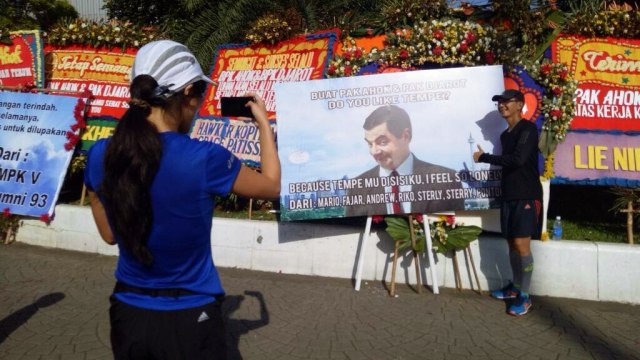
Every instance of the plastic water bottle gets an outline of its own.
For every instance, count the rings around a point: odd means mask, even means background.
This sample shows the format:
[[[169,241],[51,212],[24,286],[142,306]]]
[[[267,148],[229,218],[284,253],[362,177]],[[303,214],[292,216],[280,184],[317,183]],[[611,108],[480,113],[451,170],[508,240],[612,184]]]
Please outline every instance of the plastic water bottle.
[[[561,217],[557,215],[553,225],[552,236],[552,240],[561,240],[562,238],[562,233],[563,233]]]

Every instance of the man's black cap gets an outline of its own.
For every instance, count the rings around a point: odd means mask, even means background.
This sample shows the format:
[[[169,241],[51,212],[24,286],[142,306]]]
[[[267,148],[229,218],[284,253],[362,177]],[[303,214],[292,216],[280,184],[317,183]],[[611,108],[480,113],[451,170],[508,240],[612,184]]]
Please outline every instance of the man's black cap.
[[[495,95],[492,97],[492,101],[503,102],[513,99],[519,101],[524,102],[524,96],[520,91],[511,89],[507,89],[503,93],[499,95]]]

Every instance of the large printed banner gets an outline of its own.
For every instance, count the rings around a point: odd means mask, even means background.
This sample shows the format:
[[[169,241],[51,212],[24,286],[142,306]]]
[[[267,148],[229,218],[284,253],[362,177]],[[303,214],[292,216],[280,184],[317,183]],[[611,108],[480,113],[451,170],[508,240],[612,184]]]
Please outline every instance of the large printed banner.
[[[220,144],[228,149],[249,166],[260,166],[260,153],[257,127],[252,123],[220,117],[220,97],[228,97],[241,96],[248,92],[255,92],[265,100],[269,118],[273,121],[272,128],[275,134],[275,97],[274,84],[286,82],[297,82],[323,78],[328,62],[332,57],[337,34],[331,31],[310,35],[280,43],[273,47],[260,47],[241,45],[225,45],[217,50],[212,71],[210,77],[218,82],[217,86],[210,86],[205,95],[205,99],[193,124],[190,137],[204,141],[208,141]]]
[[[574,183],[588,185],[612,185],[630,187],[640,187],[640,134],[627,135],[623,134],[613,134],[575,131],[568,134],[565,141],[559,145],[556,151],[554,161],[555,183]]]
[[[572,183],[590,185],[603,185],[636,186],[640,185],[640,165],[637,161],[640,149],[640,39],[589,38],[561,36],[552,44],[552,56],[554,61],[568,63],[571,71],[578,84],[575,114],[565,141],[558,146],[555,154],[553,183]]]
[[[14,87],[27,84],[32,84],[38,87],[42,87],[44,82],[44,60],[43,45],[40,31],[36,30],[32,31],[27,31],[11,32],[10,36],[12,43],[11,45],[0,44],[0,86],[10,87]]]
[[[576,98],[575,116],[571,124],[571,129],[635,131],[640,131],[640,39],[587,38],[562,36],[555,40],[552,46],[552,55],[554,62],[562,62],[568,64],[571,72],[578,83]]]
[[[484,66],[394,73],[293,83],[276,84],[278,119],[278,144],[282,167],[281,220],[332,218],[397,213],[426,213],[457,210],[489,209],[496,206],[495,199],[500,196],[501,169],[485,164],[474,164],[472,155],[479,145],[487,152],[499,152],[499,135],[507,127],[490,98],[505,89],[502,66]],[[389,124],[403,121],[397,131]],[[365,126],[366,118],[373,122]],[[387,118],[387,124],[378,122]]]
[[[260,153],[259,134],[257,126],[250,121],[231,120],[228,118],[197,118],[194,122],[191,132],[191,137],[203,141],[207,141],[222,145],[249,166],[256,167],[260,167]],[[277,128],[274,121],[270,121],[271,129],[274,134],[274,138],[277,138]]]
[[[77,97],[28,93],[0,92],[0,210],[16,214],[40,217],[44,215],[51,216],[68,166],[73,152],[64,148],[68,140],[68,132],[77,136],[77,130],[71,130],[76,121],[74,114],[74,110],[79,101]]]
[[[135,49],[130,49],[124,53],[117,50],[110,51],[105,49],[71,47],[61,48],[52,48],[46,47],[47,86],[53,90],[57,90],[78,92],[91,91],[93,98],[87,117],[94,118],[104,118],[119,119],[128,108],[130,76],[136,51]]]
[[[116,119],[108,118],[99,118],[93,117],[86,120],[86,128],[83,132],[81,138],[80,151],[88,151],[98,140],[107,138],[112,136],[118,122]]]

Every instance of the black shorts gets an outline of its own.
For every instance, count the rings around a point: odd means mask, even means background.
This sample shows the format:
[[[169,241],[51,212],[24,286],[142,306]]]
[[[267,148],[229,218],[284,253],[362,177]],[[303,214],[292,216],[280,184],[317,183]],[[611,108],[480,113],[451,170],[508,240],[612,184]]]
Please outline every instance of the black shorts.
[[[225,330],[221,312],[221,305],[218,301],[198,307],[182,310],[162,311],[143,309],[126,304],[111,296],[110,318],[111,324],[111,343],[115,360],[126,359],[227,359]]]
[[[537,200],[514,200],[512,201],[503,201],[501,208],[501,227],[502,235],[508,240],[519,237],[535,237],[539,232],[539,219],[541,211],[541,203]]]

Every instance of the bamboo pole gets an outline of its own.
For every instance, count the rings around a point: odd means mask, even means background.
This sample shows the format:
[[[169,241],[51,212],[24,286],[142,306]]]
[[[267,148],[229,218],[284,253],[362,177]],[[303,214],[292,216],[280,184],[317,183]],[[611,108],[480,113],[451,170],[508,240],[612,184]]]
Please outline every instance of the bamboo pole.
[[[415,268],[416,272],[417,290],[418,293],[421,293],[421,289],[422,285],[421,286],[420,266],[419,259],[416,249],[415,251],[416,245],[416,238],[414,230],[413,221],[413,216],[410,214],[408,217],[410,233],[412,246],[412,250],[414,261]]]
[[[640,211],[634,209],[633,205],[633,201],[629,201],[628,204],[627,209],[621,210],[620,211],[620,212],[627,213],[627,237],[629,245],[634,243],[633,226],[633,219],[634,213],[640,212]]]
[[[482,289],[480,284],[479,279],[476,268],[472,253],[468,245],[465,249],[467,252],[472,268],[476,282],[478,289],[479,294],[482,294]]]
[[[80,206],[84,206],[85,197],[86,193],[86,185],[83,183],[82,189],[80,202]]]
[[[454,270],[454,278],[455,282],[456,290],[461,291],[462,289],[460,275],[458,263],[457,258],[456,251],[454,248],[453,253],[453,257],[452,255]]]
[[[398,258],[398,253],[399,241],[394,240],[394,257],[392,267],[392,273],[390,289],[390,293],[389,293],[391,297],[395,297],[396,275],[397,262]]]

